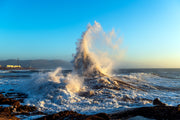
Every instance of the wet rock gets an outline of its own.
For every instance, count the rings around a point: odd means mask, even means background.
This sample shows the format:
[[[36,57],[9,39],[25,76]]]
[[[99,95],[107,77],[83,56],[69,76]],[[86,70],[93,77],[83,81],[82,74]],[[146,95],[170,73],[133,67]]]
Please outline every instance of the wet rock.
[[[98,116],[90,116],[84,120],[106,120]]]
[[[16,107],[16,108],[20,106],[20,102],[19,101],[15,101],[11,104]]]
[[[180,103],[177,107],[177,110],[180,111]]]
[[[34,111],[37,114],[41,114],[37,112],[37,108],[33,106],[21,105],[19,101],[18,100],[14,100],[11,98],[6,98],[4,95],[0,94],[0,104],[2,105],[6,104],[4,105],[10,105],[10,107],[0,107],[0,120],[2,119],[7,120],[7,119],[16,120],[21,120],[18,118],[14,116],[18,114],[16,113],[21,114],[33,114]]]
[[[8,114],[11,114],[11,108],[9,107],[4,107],[6,108],[2,108],[0,111],[0,112]]]
[[[0,99],[4,98],[4,95],[2,94],[0,94]]]
[[[15,109],[17,110],[17,111],[21,113],[33,112],[37,110],[37,108],[33,106],[31,106],[23,105],[25,106],[21,105]]]
[[[68,119],[66,120],[75,118],[78,119],[85,118],[85,116],[77,113],[78,112],[68,111],[62,111],[64,112],[60,112],[55,114],[49,115],[36,119],[37,120],[61,120]]]
[[[80,92],[79,91],[79,96],[88,97],[90,97],[94,95],[96,93],[92,90],[88,91],[82,92],[84,91]]]
[[[160,106],[166,106],[166,104],[161,102],[158,98],[157,98],[153,100],[153,105]]]
[[[28,95],[27,94],[21,93],[11,92],[7,92],[9,93],[5,93],[5,96],[8,98],[13,98],[11,99],[17,100],[21,102],[23,102],[26,97],[27,99]]]
[[[36,119],[39,120],[67,120],[71,119],[82,120],[100,120],[119,119],[127,119],[132,118],[138,116],[142,116],[146,118],[155,119],[160,119],[175,120],[179,120],[180,118],[180,105],[176,106],[164,106],[167,104],[162,103],[159,99],[155,99],[153,102],[154,106],[155,105],[157,106],[150,107],[146,107],[136,108],[121,112],[112,114],[101,113],[93,115],[88,115],[80,114],[76,112],[72,111],[63,111],[55,114],[49,115],[43,114],[45,113],[39,112],[38,112],[36,107],[33,106],[21,105],[19,101],[18,100],[14,100],[11,98],[5,98],[1,93],[0,95],[0,104],[2,104],[9,103],[7,104],[12,106],[8,107],[0,107],[0,119],[5,119],[20,120],[14,115],[34,115],[32,114],[41,115],[46,115],[46,116]]]
[[[180,118],[180,111],[178,111],[178,107],[168,106],[155,106],[153,107],[145,107],[137,108],[121,112],[112,114],[110,115],[111,119],[126,119],[137,116],[142,116],[147,118],[156,119],[174,120],[179,120]]]
[[[110,120],[110,118],[108,114],[104,113],[98,113],[100,114],[92,115],[86,118],[86,120]]]
[[[14,116],[8,116],[1,114],[0,115],[0,120],[20,120],[20,119]]]
[[[16,100],[14,100],[11,98],[5,98],[1,93],[0,98],[0,104],[6,104],[11,105],[17,107],[21,106],[20,105],[20,102]]]
[[[9,119],[14,120],[20,120],[20,119],[11,114],[11,108],[9,107],[4,107],[6,108],[0,107],[0,120],[11,120]]]
[[[66,120],[64,119],[69,120],[73,119],[80,120],[108,120],[110,119],[108,115],[109,114],[104,113],[100,113],[95,115],[86,115],[80,114],[76,112],[72,111],[62,111],[64,112],[60,112],[55,114],[49,115],[36,119],[37,120]]]

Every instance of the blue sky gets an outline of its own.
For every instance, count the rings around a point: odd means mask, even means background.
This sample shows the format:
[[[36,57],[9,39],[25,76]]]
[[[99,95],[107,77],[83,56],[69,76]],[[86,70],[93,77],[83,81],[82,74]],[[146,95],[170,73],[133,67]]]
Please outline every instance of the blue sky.
[[[88,23],[93,24],[95,20],[100,23],[105,31],[109,32],[113,29],[115,29],[117,35],[123,37],[123,42],[121,46],[125,51],[124,59],[122,59],[122,67],[163,67],[180,68],[180,0],[0,0],[0,60],[11,59],[16,59],[17,57],[21,59],[62,59],[70,61],[72,59],[72,55],[75,51],[76,46],[75,42],[80,38],[83,31],[85,31]]]

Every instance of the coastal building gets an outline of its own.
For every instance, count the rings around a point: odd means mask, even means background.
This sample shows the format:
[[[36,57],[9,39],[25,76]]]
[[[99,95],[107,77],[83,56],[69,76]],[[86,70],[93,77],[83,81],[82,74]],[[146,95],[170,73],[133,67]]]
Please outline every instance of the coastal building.
[[[19,65],[6,65],[7,68],[21,68],[21,66]]]

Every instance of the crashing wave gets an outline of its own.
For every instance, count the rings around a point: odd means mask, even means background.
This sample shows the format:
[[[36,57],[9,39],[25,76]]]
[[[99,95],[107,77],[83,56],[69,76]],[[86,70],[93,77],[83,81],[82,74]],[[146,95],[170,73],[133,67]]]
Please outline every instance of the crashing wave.
[[[113,30],[110,34],[106,34],[99,23],[95,22],[93,26],[89,25],[88,26],[87,30],[82,34],[82,38],[78,41],[76,51],[73,62],[74,68],[74,72],[78,73],[80,76],[84,76],[85,77],[84,84],[85,84],[94,89],[101,88],[105,87],[113,89],[137,89],[136,87],[123,81],[118,78],[112,77],[110,73],[111,73],[111,70],[114,63],[113,59],[110,59],[109,51],[106,52],[106,55],[102,56],[103,60],[97,57],[101,55],[102,54],[98,54],[99,49],[93,46],[97,46],[94,44],[97,43],[101,41],[101,43],[106,43],[104,47],[104,49],[108,49],[110,48],[117,53],[119,53],[119,49],[117,43],[113,41],[114,39],[112,38],[116,35],[115,34]]]
[[[61,68],[59,68],[53,72],[33,74],[31,79],[24,82],[23,88],[20,88],[20,91],[28,91],[28,93],[30,98],[25,100],[25,104],[34,104],[42,111],[51,111],[56,112],[66,110],[73,110],[78,111],[82,113],[92,113],[95,111],[100,111],[109,112],[109,110],[107,109],[114,110],[121,108],[127,108],[122,105],[128,106],[132,105],[129,103],[140,104],[147,104],[151,102],[151,97],[147,98],[148,95],[143,91],[147,88],[146,81],[139,83],[141,79],[133,80],[130,76],[116,77],[111,75],[111,71],[114,65],[116,65],[116,59],[109,53],[120,53],[118,47],[117,42],[112,41],[115,34],[113,31],[108,34],[104,32],[99,23],[95,22],[93,26],[89,25],[87,30],[83,33],[82,38],[78,41],[76,55],[75,53],[73,61],[74,68],[72,72],[64,75]],[[97,49],[102,46],[96,46],[99,42],[107,46],[103,46],[103,48]],[[104,49],[109,49],[107,51]],[[100,51],[103,49],[104,51]],[[120,54],[116,54],[117,56]],[[139,84],[140,86],[136,85]]]

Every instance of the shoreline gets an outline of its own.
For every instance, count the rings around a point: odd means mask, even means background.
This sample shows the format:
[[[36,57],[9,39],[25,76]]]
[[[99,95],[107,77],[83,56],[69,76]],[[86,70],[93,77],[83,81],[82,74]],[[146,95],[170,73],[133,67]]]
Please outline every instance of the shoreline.
[[[32,119],[37,120],[58,120],[69,119],[88,120],[100,120],[129,119],[135,120],[136,118],[153,119],[165,119],[172,120],[170,119],[176,120],[180,119],[180,104],[177,106],[167,106],[167,105],[163,103],[158,99],[153,100],[153,105],[155,106],[147,107],[134,108],[127,110],[110,114],[104,113],[100,113],[92,115],[90,115],[80,114],[74,111],[67,111],[69,110],[59,112],[54,114],[47,114],[37,110],[37,107],[33,106],[21,105],[22,102],[23,104],[23,100],[28,97],[28,96],[22,93],[5,93],[4,96],[1,92],[0,95],[0,119],[5,119],[20,120],[19,116],[25,116]],[[10,97],[14,95],[14,98]],[[16,99],[19,98],[19,100]]]
[[[0,67],[0,70],[35,70],[35,68],[10,68],[4,67]]]

